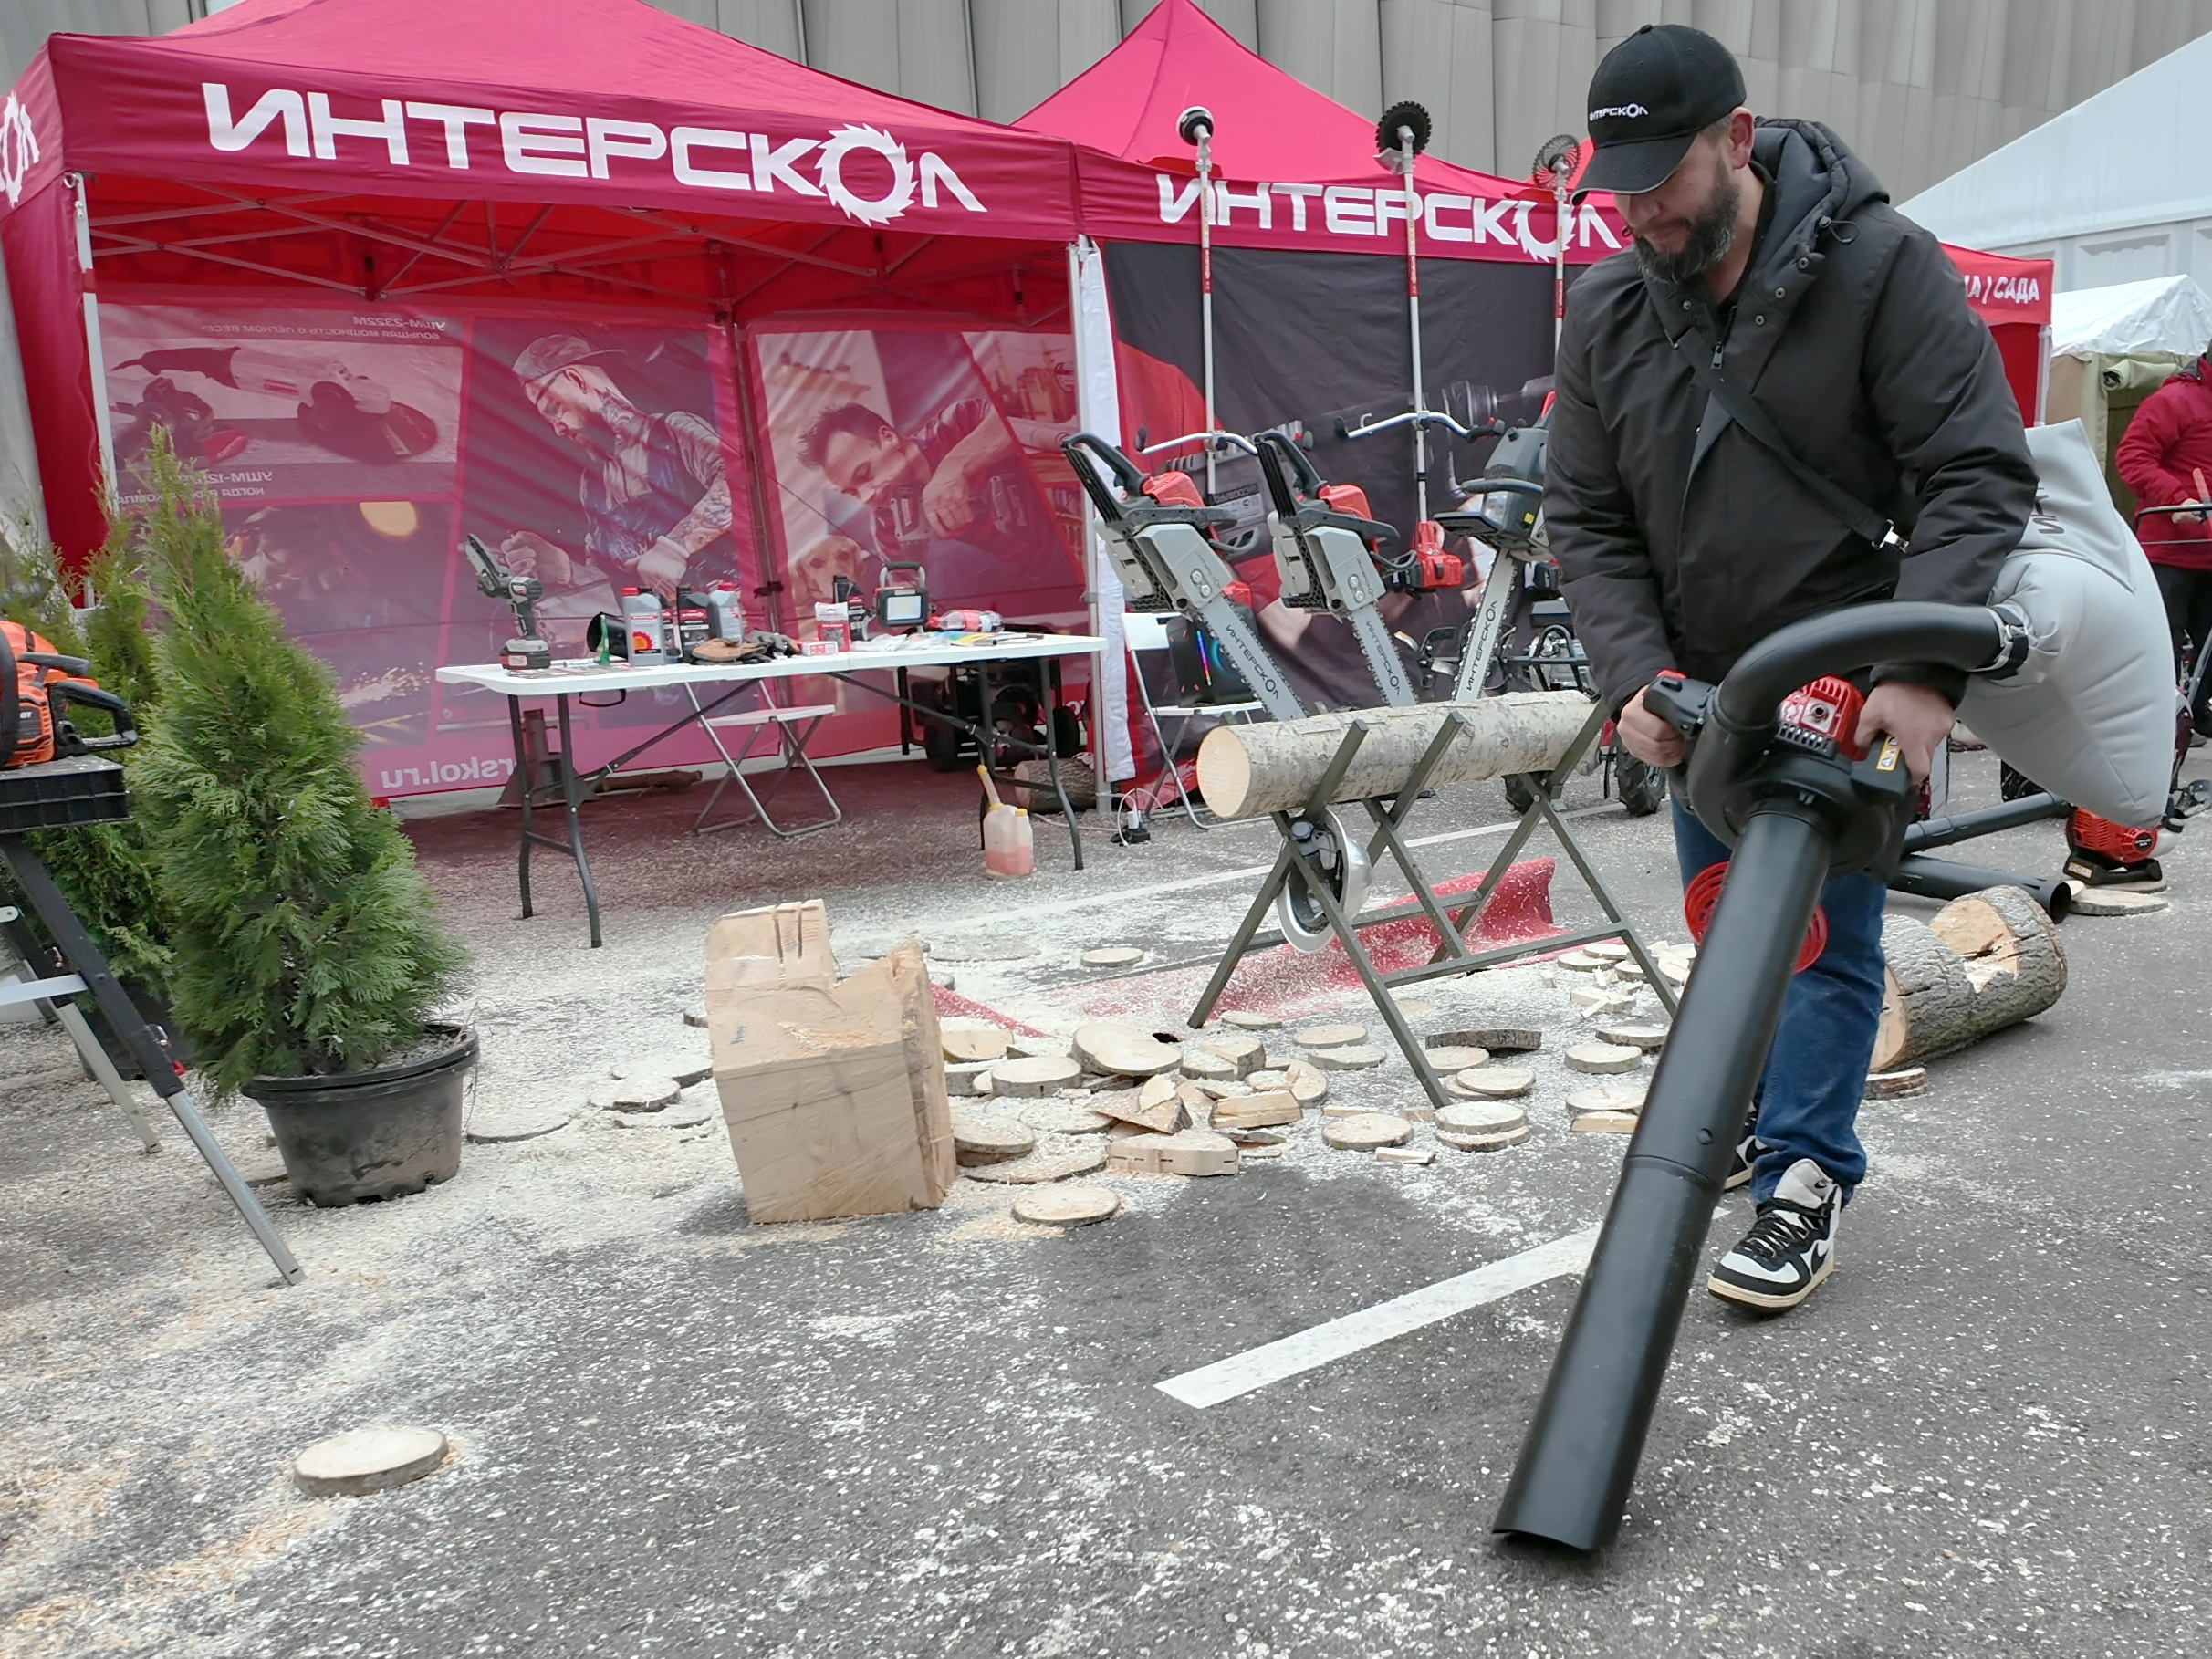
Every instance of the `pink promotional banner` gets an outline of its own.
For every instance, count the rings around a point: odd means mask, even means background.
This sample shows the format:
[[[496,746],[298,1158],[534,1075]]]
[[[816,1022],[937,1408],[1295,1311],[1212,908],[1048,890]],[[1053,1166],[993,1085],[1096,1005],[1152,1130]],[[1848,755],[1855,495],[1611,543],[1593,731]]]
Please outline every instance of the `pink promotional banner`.
[[[1082,496],[1059,443],[1076,429],[1073,338],[1065,333],[909,323],[877,328],[765,326],[749,335],[766,430],[768,517],[785,575],[780,614],[793,631],[810,632],[817,603],[834,602],[840,579],[863,596],[873,594],[888,574],[919,571],[934,610],[996,610],[1010,623],[1081,630],[1088,622],[1081,581]],[[892,705],[828,683],[797,694],[840,708],[815,746],[822,753],[850,752],[897,739],[898,717]]]
[[[341,700],[363,736],[363,775],[385,797],[502,783],[513,765],[506,704],[488,693],[435,683],[438,665],[492,661],[515,627],[508,605],[480,594],[459,540],[472,532],[546,588],[540,623],[558,654],[581,655],[590,618],[618,610],[623,586],[760,584],[743,511],[745,467],[725,331],[639,316],[559,317],[471,306],[440,313],[396,307],[172,303],[114,294],[103,305],[106,386],[127,507],[145,498],[131,475],[158,426],[207,477],[221,507],[230,551],[299,639],[332,666]],[[579,747],[586,765],[625,747],[685,712],[666,692],[640,694],[590,714]],[[665,750],[669,760],[701,757],[704,742],[694,735]]]

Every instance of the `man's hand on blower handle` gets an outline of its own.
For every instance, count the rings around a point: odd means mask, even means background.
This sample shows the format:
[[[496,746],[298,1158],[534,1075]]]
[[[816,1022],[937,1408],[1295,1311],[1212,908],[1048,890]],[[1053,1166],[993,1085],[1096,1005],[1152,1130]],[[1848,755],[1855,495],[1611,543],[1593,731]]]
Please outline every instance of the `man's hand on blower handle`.
[[[1877,686],[1867,695],[1854,736],[1858,744],[1870,746],[1875,735],[1885,733],[1895,739],[1904,751],[1913,782],[1917,785],[1927,777],[1936,747],[1946,736],[1956,720],[1956,711],[1948,701],[1929,687],[1893,680]],[[1680,766],[1685,756],[1684,736],[1645,707],[1641,689],[1623,705],[1616,725],[1622,741],[1633,756],[1652,765],[1666,767]]]

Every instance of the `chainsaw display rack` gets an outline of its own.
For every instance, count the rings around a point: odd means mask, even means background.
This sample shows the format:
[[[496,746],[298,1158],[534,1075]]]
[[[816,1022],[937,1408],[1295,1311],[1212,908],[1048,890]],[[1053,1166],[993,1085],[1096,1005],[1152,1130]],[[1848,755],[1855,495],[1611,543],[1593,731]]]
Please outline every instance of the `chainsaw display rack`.
[[[1414,905],[1362,918],[1346,914],[1297,826],[1325,824],[1337,789],[1373,723],[1354,721],[1301,811],[1270,814],[1282,844],[1274,865],[1234,934],[1187,1023],[1202,1028],[1248,949],[1275,942],[1259,934],[1260,924],[1279,895],[1294,882],[1321,908],[1330,928],[1430,1100],[1440,1109],[1454,1102],[1392,993],[1398,988],[1612,938],[1625,944],[1671,1018],[1676,1001],[1653,955],[1545,790],[1529,779],[1534,798],[1472,894],[1457,910],[1450,910],[1421,871],[1401,832],[1429,777],[1466,726],[1465,717],[1453,712],[1394,794],[1362,801],[1374,827],[1366,850],[1371,865],[1387,852],[1409,885]],[[1603,922],[1537,940],[1475,951],[1463,936],[1539,827],[1548,827],[1603,912]],[[1438,949],[1426,964],[1388,971],[1377,967],[1360,937],[1359,927],[1424,916],[1438,934]],[[1602,707],[1595,705],[1554,768],[1554,776],[1570,772],[1598,737],[1604,725]]]
[[[67,973],[0,986],[0,1001],[54,1003],[64,997],[89,993],[149,1084],[162,1097],[287,1285],[298,1282],[305,1274],[204,1122],[162,1039],[133,1005],[31,844],[29,834],[57,826],[124,820],[130,814],[119,764],[89,755],[0,772],[0,854],[16,886],[61,955]],[[112,1094],[121,1087],[101,1077]]]
[[[1175,612],[1191,618],[1208,631],[1261,704],[1276,721],[1299,719],[1306,712],[1257,633],[1249,610],[1230,596],[1235,574],[1211,539],[1212,532],[1233,522],[1235,516],[1221,508],[1154,499],[1143,492],[1147,475],[1122,450],[1091,433],[1076,433],[1060,445],[1093,505],[1108,554],[1123,586],[1125,610],[1141,612]]]

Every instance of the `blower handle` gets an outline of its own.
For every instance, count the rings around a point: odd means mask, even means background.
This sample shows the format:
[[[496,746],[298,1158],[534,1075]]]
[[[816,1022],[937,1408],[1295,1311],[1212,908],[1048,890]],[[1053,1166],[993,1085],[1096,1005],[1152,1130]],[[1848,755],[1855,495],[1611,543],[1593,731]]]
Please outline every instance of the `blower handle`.
[[[1700,819],[1725,838],[1723,804],[1735,788],[1758,763],[1775,736],[1779,704],[1792,691],[1825,675],[1845,676],[1883,661],[1924,662],[1998,677],[2017,670],[2030,642],[2022,621],[2000,608],[1890,600],[1852,606],[1802,620],[1778,631],[1743,654],[1716,689],[1663,673],[1646,693],[1645,703],[1692,740],[1684,772],[1688,804]],[[1685,730],[1658,705],[1669,702],[1685,715],[1684,686],[1708,690],[1693,726]]]
[[[88,680],[66,679],[52,682],[46,690],[53,705],[70,704],[100,709],[110,716],[116,728],[110,736],[88,738],[76,734],[68,746],[68,753],[95,754],[125,748],[135,745],[141,736],[131,711],[120,696]],[[57,718],[57,736],[60,722]]]

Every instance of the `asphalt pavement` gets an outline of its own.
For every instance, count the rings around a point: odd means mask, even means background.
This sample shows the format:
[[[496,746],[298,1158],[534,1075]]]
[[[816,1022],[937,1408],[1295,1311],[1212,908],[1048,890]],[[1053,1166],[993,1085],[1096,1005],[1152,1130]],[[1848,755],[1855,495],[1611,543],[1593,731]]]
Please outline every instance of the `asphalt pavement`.
[[[1414,1169],[1289,1158],[1222,1181],[1154,1181],[1110,1223],[1038,1238],[970,1193],[938,1214],[756,1228],[717,1135],[579,1127],[516,1147],[474,1148],[453,1185],[388,1205],[318,1213],[270,1192],[309,1280],[282,1291],[180,1142],[147,1161],[47,1031],[0,1029],[0,1163],[15,1197],[0,1225],[0,1654],[46,1655],[1502,1655],[2122,1656],[2196,1652],[2212,1612],[2212,1227],[2201,1197],[2212,1142],[2212,1029],[2206,996],[2212,830],[2198,829],[2170,856],[2173,907],[2153,916],[2066,923],[2069,988],[2046,1015],[1934,1065],[1927,1094],[1865,1108],[1873,1174],[1844,1218],[1834,1277],[1799,1311],[1769,1319],[1694,1294],[1618,1547],[1592,1559],[1497,1540],[1488,1530],[1579,1280],[1558,1278],[1203,1411],[1160,1392],[1163,1380],[1576,1232],[1600,1219],[1623,1142],[1543,1122],[1529,1145]],[[833,774],[855,827],[781,848],[751,831],[691,843],[682,800],[596,809],[610,947],[585,953],[571,878],[541,865],[541,916],[514,915],[511,819],[486,812],[416,824],[424,866],[485,964],[475,1003],[494,1082],[538,1089],[610,1028],[622,1038],[684,1001],[706,918],[741,903],[822,894],[849,951],[950,925],[1055,942],[1037,961],[961,972],[960,992],[1014,1007],[1049,1007],[1078,979],[1059,945],[1135,938],[1180,961],[1226,936],[1271,849],[1263,832],[1163,825],[1147,848],[1093,845],[1080,876],[1047,825],[1033,883],[986,884],[973,871],[971,787],[907,770]],[[318,1435],[375,1421],[441,1426],[457,1449],[435,1476],[368,1498],[308,1500],[287,1487],[288,1458]],[[1681,936],[1665,819],[1628,819],[1580,780],[1578,831],[1643,925]],[[1445,792],[1412,825],[1435,876],[1480,869],[1506,812],[1489,785]],[[1975,844],[1975,861],[2053,872],[2061,835],[2046,825]],[[1961,797],[1992,798],[1994,761],[1962,757]],[[1740,1195],[1716,1212],[1715,1254],[1749,1221]],[[1563,865],[1553,893],[1562,921],[1592,915]],[[219,1114],[226,1141],[257,1150],[252,1112]],[[1341,1084],[1404,1100],[1404,1071]]]

